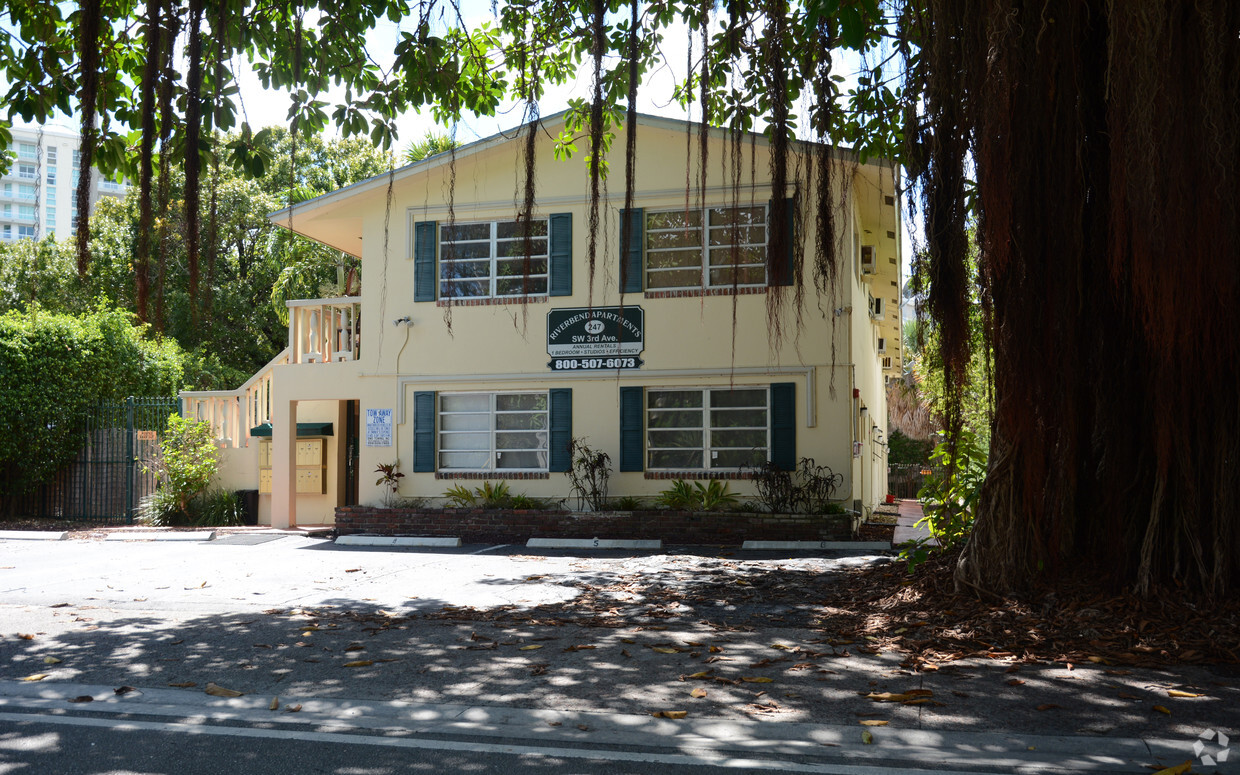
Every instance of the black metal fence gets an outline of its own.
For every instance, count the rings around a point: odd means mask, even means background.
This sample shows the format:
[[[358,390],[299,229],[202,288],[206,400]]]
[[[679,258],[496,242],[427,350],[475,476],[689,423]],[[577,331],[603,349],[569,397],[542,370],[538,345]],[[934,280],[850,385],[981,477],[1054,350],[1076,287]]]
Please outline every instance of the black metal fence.
[[[125,401],[101,403],[87,419],[84,444],[76,459],[58,472],[52,480],[18,499],[16,511],[18,515],[106,523],[131,523],[140,500],[155,490],[155,477],[144,469],[153,461],[170,414],[178,411],[178,399],[162,397],[131,397]]]
[[[921,464],[888,464],[888,491],[898,498],[905,499],[915,499],[919,490],[930,475],[943,473],[939,468]]]

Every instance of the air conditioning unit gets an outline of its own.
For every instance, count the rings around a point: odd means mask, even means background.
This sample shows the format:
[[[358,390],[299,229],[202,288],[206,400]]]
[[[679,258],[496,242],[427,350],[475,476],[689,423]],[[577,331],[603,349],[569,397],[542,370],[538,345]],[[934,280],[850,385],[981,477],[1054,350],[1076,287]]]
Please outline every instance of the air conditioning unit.
[[[876,271],[876,250],[874,245],[863,245],[861,248],[861,270],[863,275],[873,275]]]
[[[886,338],[880,336],[877,340],[877,352],[881,354],[886,352]]]
[[[871,318],[881,321],[884,317],[884,310],[885,308],[884,299],[880,297],[873,297],[872,294],[869,298],[869,310]]]

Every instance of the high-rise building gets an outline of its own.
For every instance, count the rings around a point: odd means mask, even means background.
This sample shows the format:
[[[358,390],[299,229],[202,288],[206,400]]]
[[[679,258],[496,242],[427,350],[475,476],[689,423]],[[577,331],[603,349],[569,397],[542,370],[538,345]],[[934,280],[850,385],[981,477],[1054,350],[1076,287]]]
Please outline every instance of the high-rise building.
[[[38,127],[13,127],[10,147],[0,150],[10,156],[10,168],[0,179],[0,243],[21,239],[39,239],[51,235],[59,239],[69,238],[75,233],[78,215],[76,191],[80,175],[80,135],[74,131],[52,123]],[[126,182],[105,179],[98,170],[91,170],[90,210],[102,196],[123,197],[128,189]]]

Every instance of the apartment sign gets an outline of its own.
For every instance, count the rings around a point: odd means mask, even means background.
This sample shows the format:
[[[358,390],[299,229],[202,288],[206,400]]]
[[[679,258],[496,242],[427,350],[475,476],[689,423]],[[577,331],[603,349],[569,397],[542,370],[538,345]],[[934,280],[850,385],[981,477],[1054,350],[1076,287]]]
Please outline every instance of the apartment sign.
[[[547,312],[547,351],[551,358],[548,367],[554,371],[638,369],[644,362],[638,357],[644,349],[644,311],[639,307],[610,307],[556,309]]]

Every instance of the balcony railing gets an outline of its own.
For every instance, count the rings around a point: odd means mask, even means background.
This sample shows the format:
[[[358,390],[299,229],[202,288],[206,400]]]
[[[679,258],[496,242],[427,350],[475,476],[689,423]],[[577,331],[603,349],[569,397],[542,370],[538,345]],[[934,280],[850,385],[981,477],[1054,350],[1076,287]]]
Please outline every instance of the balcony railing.
[[[272,380],[274,367],[289,363],[289,350],[286,348],[236,391],[185,391],[181,393],[183,416],[210,423],[217,442],[223,446],[237,448],[248,446],[251,428],[272,422]]]
[[[289,301],[289,348],[290,362],[298,364],[339,362],[357,360],[361,353],[361,310],[360,297],[340,297],[331,299]]]

